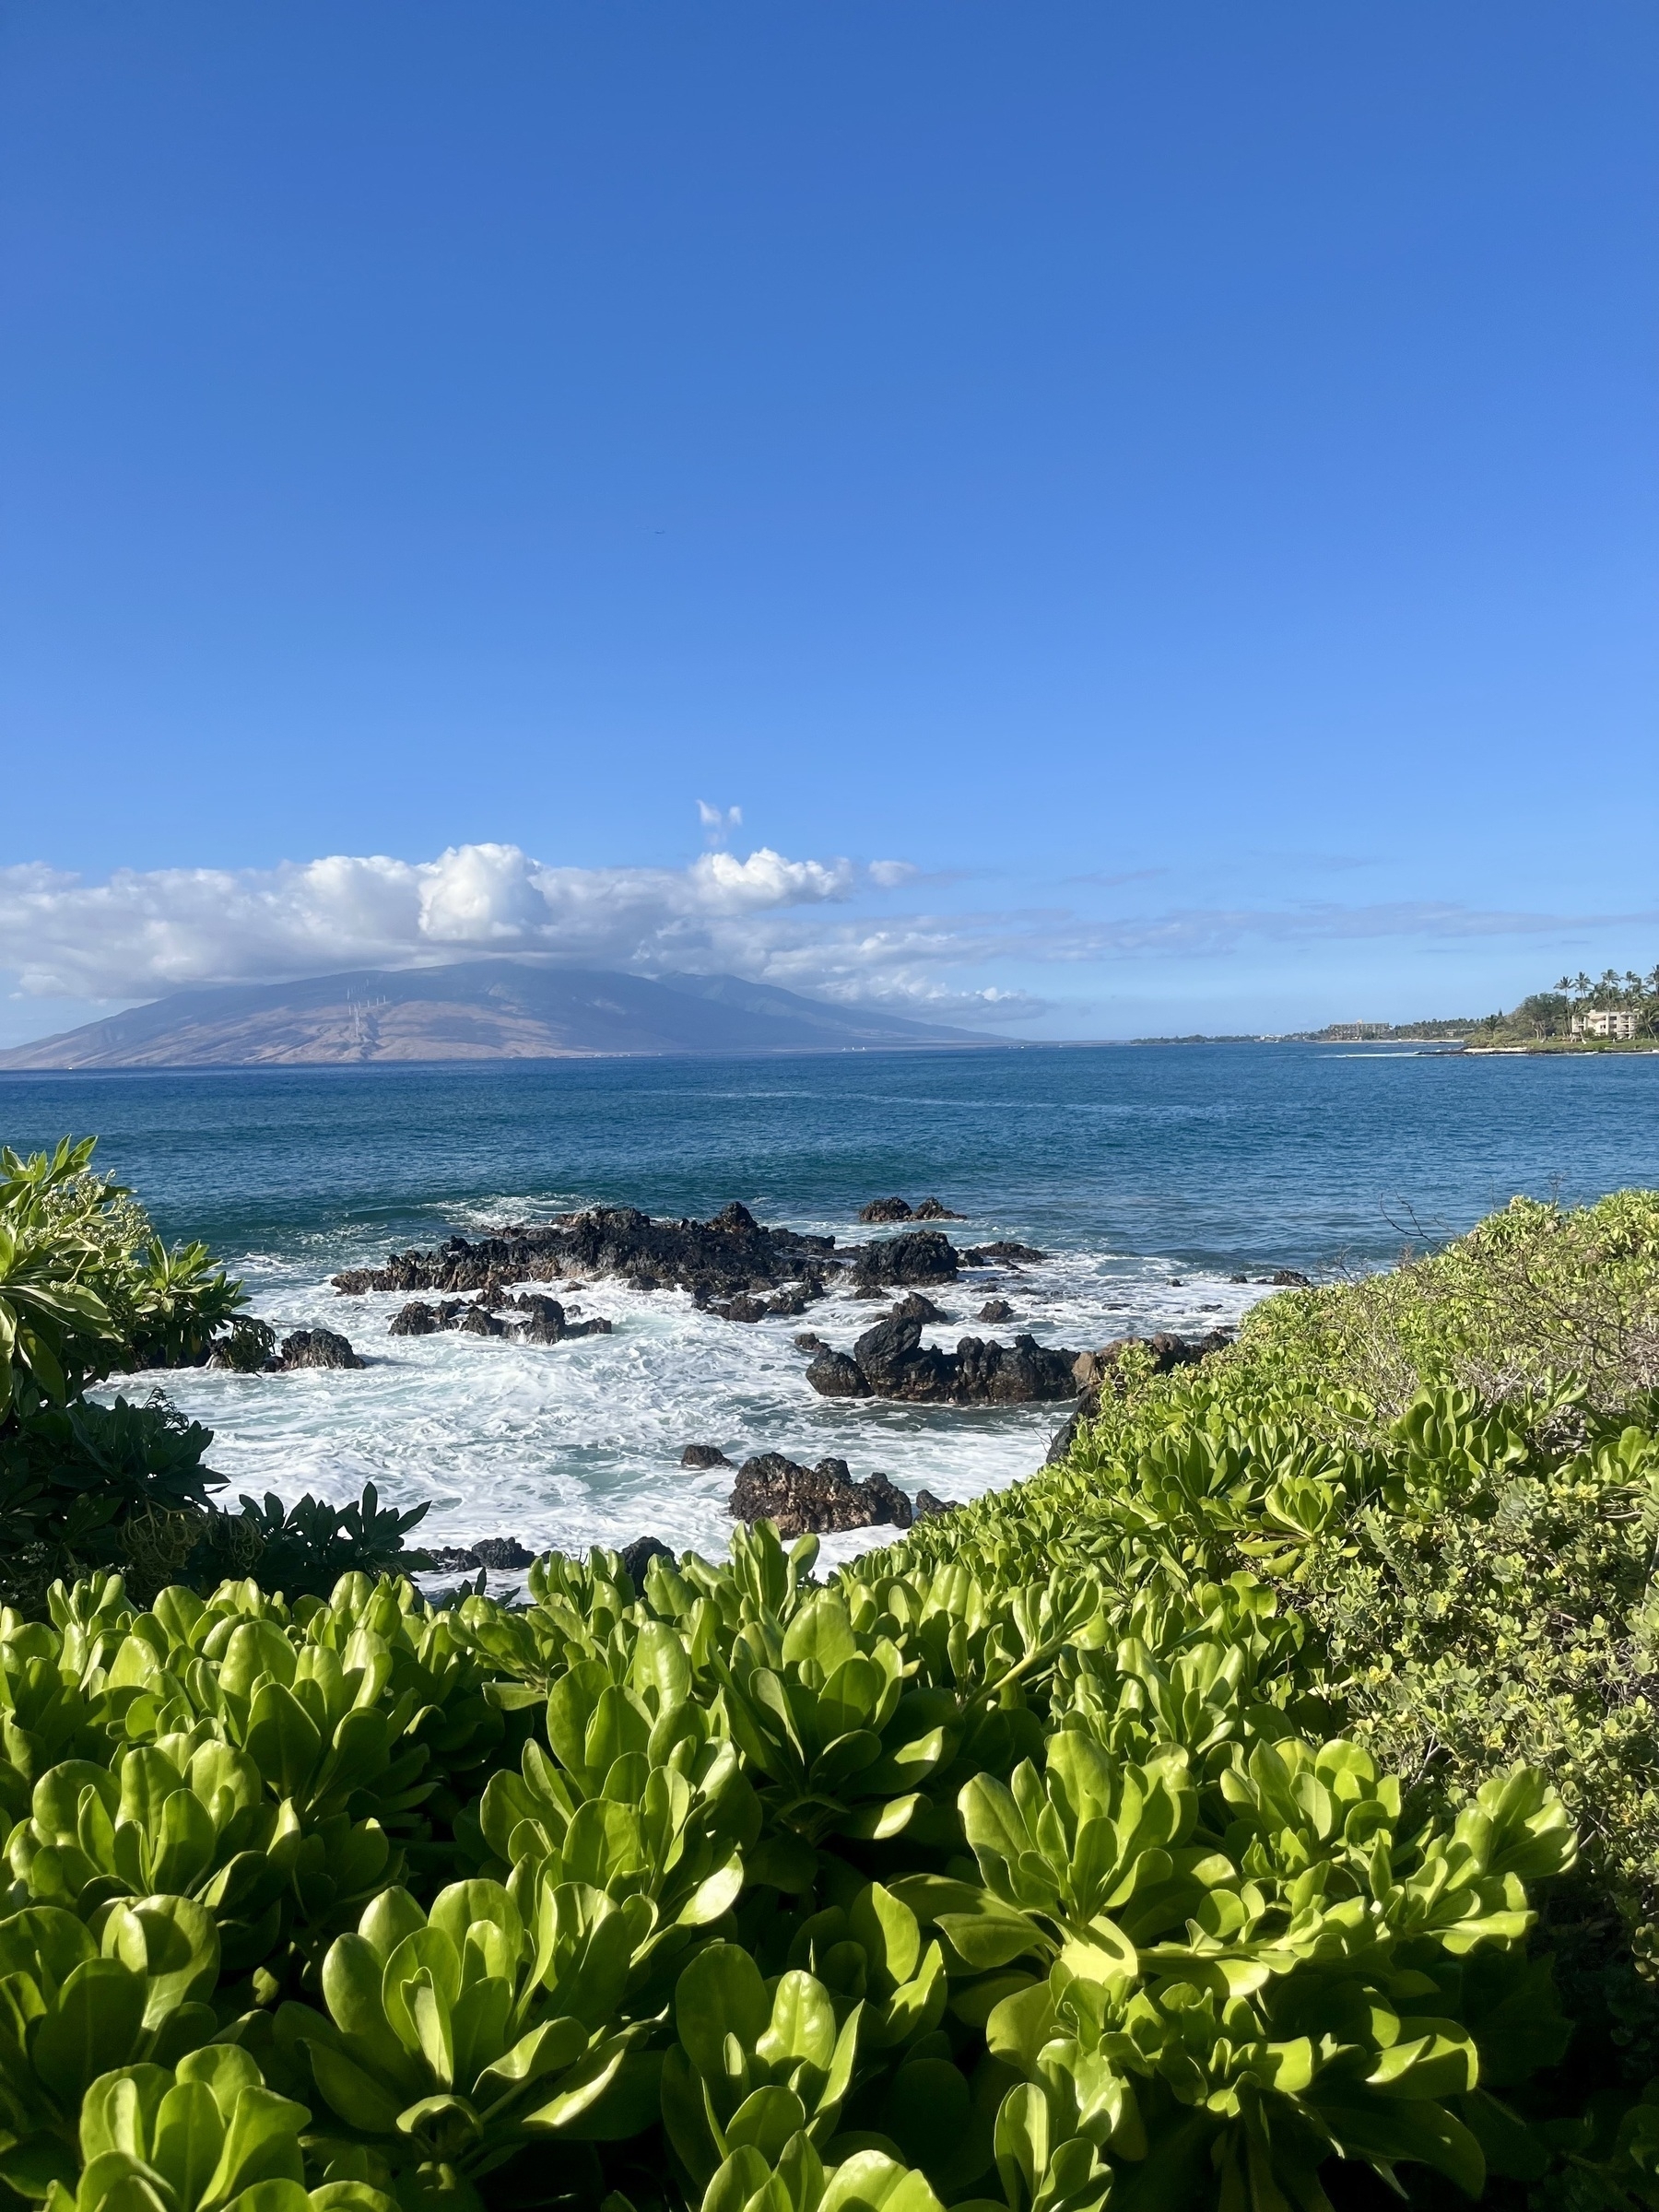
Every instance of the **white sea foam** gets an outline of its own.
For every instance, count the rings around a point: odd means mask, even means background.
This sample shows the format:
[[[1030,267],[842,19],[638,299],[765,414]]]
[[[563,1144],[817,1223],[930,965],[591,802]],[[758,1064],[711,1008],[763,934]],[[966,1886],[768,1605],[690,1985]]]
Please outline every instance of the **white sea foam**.
[[[282,1329],[318,1324],[346,1333],[369,1363],[363,1371],[242,1376],[191,1371],[156,1377],[181,1409],[216,1430],[210,1460],[236,1493],[354,1497],[371,1479],[385,1503],[430,1507],[415,1541],[452,1546],[495,1535],[573,1553],[653,1535],[674,1547],[723,1558],[730,1532],[730,1471],[682,1472],[677,1463],[688,1441],[717,1444],[733,1462],[772,1449],[806,1463],[838,1454],[858,1477],[879,1467],[904,1489],[965,1500],[1034,1472],[1067,1405],[1004,1409],[931,1407],[818,1398],[804,1382],[807,1359],[792,1339],[809,1328],[842,1348],[886,1307],[833,1294],[801,1316],[739,1325],[697,1311],[684,1291],[645,1293],[607,1281],[560,1293],[568,1307],[612,1320],[614,1334],[544,1347],[459,1334],[394,1339],[385,1331],[405,1293],[340,1298],[326,1278],[340,1266],[379,1263],[381,1252],[345,1233],[308,1248],[300,1263],[265,1251],[233,1260],[253,1295],[253,1310]],[[1114,1336],[1170,1328],[1189,1335],[1236,1324],[1264,1288],[1186,1273],[1169,1261],[1072,1251],[1034,1265],[979,1269],[930,1294],[953,1318],[924,1335],[949,1349],[964,1333],[1002,1338],[1029,1328],[1041,1343],[1094,1347]],[[458,1230],[546,1213],[547,1194],[535,1202],[508,1194],[450,1217]],[[826,1564],[852,1558],[890,1533],[877,1530],[825,1538]],[[952,1224],[959,1244],[1022,1235],[1018,1221]],[[846,1220],[798,1219],[789,1226],[850,1240],[866,1234]],[[1007,1299],[1015,1319],[991,1325],[972,1318],[991,1295]]]

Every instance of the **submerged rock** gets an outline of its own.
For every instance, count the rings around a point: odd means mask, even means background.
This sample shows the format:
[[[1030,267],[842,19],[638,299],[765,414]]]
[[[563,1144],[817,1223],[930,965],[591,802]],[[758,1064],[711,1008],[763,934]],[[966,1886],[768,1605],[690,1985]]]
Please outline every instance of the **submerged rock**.
[[[774,1521],[782,1537],[840,1532],[884,1524],[906,1528],[913,1515],[910,1500],[883,1474],[874,1473],[864,1482],[853,1482],[846,1460],[830,1456],[809,1468],[776,1452],[751,1456],[740,1468],[728,1504],[734,1517],[749,1523],[763,1518]]]
[[[283,1371],[312,1369],[359,1370],[366,1364],[343,1335],[321,1327],[297,1330],[282,1341],[276,1358]]]

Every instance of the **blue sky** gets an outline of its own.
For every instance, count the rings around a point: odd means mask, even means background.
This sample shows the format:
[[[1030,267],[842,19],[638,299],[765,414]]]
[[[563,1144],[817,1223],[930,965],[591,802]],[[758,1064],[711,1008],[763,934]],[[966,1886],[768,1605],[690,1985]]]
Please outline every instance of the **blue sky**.
[[[1659,16],[1638,1],[1256,5],[703,0],[286,0],[280,7],[11,0],[0,7],[0,724],[8,773],[0,847],[0,1039],[18,1040],[182,982],[532,946],[631,966],[713,966],[1031,1035],[1115,1035],[1487,1010],[1569,969],[1659,959],[1654,342]]]

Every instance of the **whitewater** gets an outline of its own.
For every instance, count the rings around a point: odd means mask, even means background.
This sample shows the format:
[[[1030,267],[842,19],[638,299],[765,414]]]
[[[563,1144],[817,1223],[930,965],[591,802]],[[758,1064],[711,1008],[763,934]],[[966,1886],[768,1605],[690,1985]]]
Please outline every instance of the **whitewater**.
[[[345,1333],[370,1364],[360,1371],[243,1376],[191,1371],[121,1380],[129,1395],[158,1387],[216,1433],[209,1459],[237,1494],[353,1498],[371,1480],[385,1503],[429,1506],[418,1540],[453,1546],[496,1535],[572,1551],[649,1536],[718,1558],[729,1540],[729,1471],[682,1472],[684,1445],[845,1459],[855,1478],[881,1469],[904,1489],[964,1500],[1035,1471],[1069,1406],[926,1407],[817,1398],[794,1335],[809,1329],[841,1349],[886,1308],[834,1292],[801,1316],[739,1324],[695,1310],[686,1293],[600,1282],[556,1294],[614,1332],[547,1347],[458,1335],[392,1339],[386,1326],[405,1294],[335,1295],[331,1276],[508,1220],[529,1222],[596,1202],[704,1219],[735,1198],[763,1222],[864,1242],[857,1210],[874,1197],[935,1195],[967,1218],[943,1225],[958,1247],[1012,1239],[1051,1253],[1045,1264],[982,1270],[929,1293],[952,1319],[926,1335],[947,1348],[964,1333],[1092,1349],[1122,1335],[1236,1326],[1280,1266],[1330,1279],[1457,1233],[1516,1192],[1578,1202],[1627,1184],[1659,1185],[1659,1059],[1406,1057],[1266,1045],[1042,1049],[0,1077],[0,1137],[28,1150],[67,1132],[101,1134],[99,1163],[137,1190],[168,1239],[204,1238],[246,1284],[253,1311],[283,1331],[317,1324]],[[880,1530],[826,1538],[825,1558],[841,1559],[884,1538]],[[973,1317],[993,1294],[1014,1307],[1013,1321],[985,1325]]]

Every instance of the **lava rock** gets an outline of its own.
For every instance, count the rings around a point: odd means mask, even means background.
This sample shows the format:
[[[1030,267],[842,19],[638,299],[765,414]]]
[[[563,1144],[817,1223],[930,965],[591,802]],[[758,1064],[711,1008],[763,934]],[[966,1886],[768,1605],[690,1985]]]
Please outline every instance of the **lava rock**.
[[[642,1590],[646,1575],[653,1559],[661,1559],[673,1565],[676,1558],[670,1548],[653,1536],[644,1535],[621,1549],[619,1556],[623,1567],[637,1592]]]
[[[478,1556],[472,1548],[461,1547],[442,1547],[430,1548],[428,1555],[433,1571],[476,1573],[481,1565]]]
[[[950,1316],[921,1292],[912,1291],[891,1307],[888,1319],[913,1319],[925,1324],[942,1324],[949,1321]]]
[[[871,1386],[853,1358],[825,1346],[817,1351],[806,1371],[806,1381],[818,1394],[831,1397],[865,1397],[873,1394]]]
[[[1300,1272],[1288,1268],[1279,1268],[1268,1278],[1273,1288],[1312,1288],[1312,1279]]]
[[[784,1538],[810,1533],[832,1533],[880,1524],[909,1526],[910,1502],[883,1476],[854,1483],[844,1460],[830,1456],[810,1469],[775,1452],[747,1459],[739,1470],[728,1504],[734,1517],[747,1522],[770,1518]],[[900,1509],[906,1514],[902,1523],[892,1520]]]
[[[999,1241],[987,1245],[967,1249],[959,1255],[964,1265],[981,1266],[1007,1262],[1021,1263],[1039,1263],[1049,1257],[1043,1251],[1016,1241]]]
[[[976,1317],[981,1323],[994,1324],[1006,1323],[1013,1318],[1014,1310],[1007,1300],[997,1297],[988,1300],[981,1309]]]
[[[710,1444],[691,1443],[684,1447],[679,1463],[682,1469],[700,1470],[730,1466],[734,1465],[719,1447]]]
[[[455,1236],[436,1249],[391,1253],[386,1267],[345,1270],[333,1280],[343,1296],[375,1290],[446,1293],[488,1291],[523,1282],[622,1277],[641,1289],[672,1285],[726,1299],[746,1291],[770,1291],[798,1278],[812,1262],[834,1265],[835,1240],[761,1226],[742,1204],[732,1204],[707,1222],[656,1220],[633,1207],[594,1206],[538,1225],[508,1224],[474,1241]]]
[[[809,1353],[827,1348],[822,1338],[813,1332],[796,1333],[792,1341],[795,1348]]]
[[[754,1324],[765,1318],[769,1310],[766,1302],[746,1292],[726,1302],[713,1305],[711,1310],[720,1318],[736,1323]]]
[[[406,1304],[393,1319],[388,1327],[388,1334],[394,1336],[419,1336],[436,1333],[445,1325],[441,1311],[424,1301],[415,1300]]]
[[[885,1284],[901,1288],[955,1281],[959,1268],[959,1253],[945,1236],[936,1230],[921,1230],[864,1246],[853,1265],[854,1283],[860,1288]]]
[[[296,1331],[281,1341],[278,1353],[281,1368],[286,1371],[308,1369],[359,1370],[366,1365],[344,1335],[327,1329],[312,1328]]]
[[[527,1549],[515,1538],[509,1536],[486,1538],[476,1541],[472,1547],[478,1565],[488,1569],[501,1570],[522,1570],[533,1564],[537,1555]]]
[[[922,1200],[913,1210],[912,1218],[918,1220],[960,1220],[968,1218],[945,1206],[937,1197],[930,1196]]]
[[[1079,1355],[1069,1350],[1042,1348],[1029,1333],[1018,1336],[1011,1347],[970,1336],[959,1339],[954,1354],[921,1345],[921,1322],[908,1318],[884,1320],[857,1337],[851,1355],[828,1350],[818,1352],[806,1371],[806,1382],[820,1395],[852,1397],[869,1395],[917,1403],[1021,1404],[1070,1397],[1080,1388],[1072,1371]]]
[[[925,1488],[918,1489],[912,1501],[913,1520],[918,1521],[947,1513],[956,1510],[955,1502],[942,1500]]]
[[[895,1196],[871,1201],[861,1209],[857,1218],[861,1224],[869,1224],[907,1221],[912,1218],[912,1210],[908,1202],[901,1197]]]

